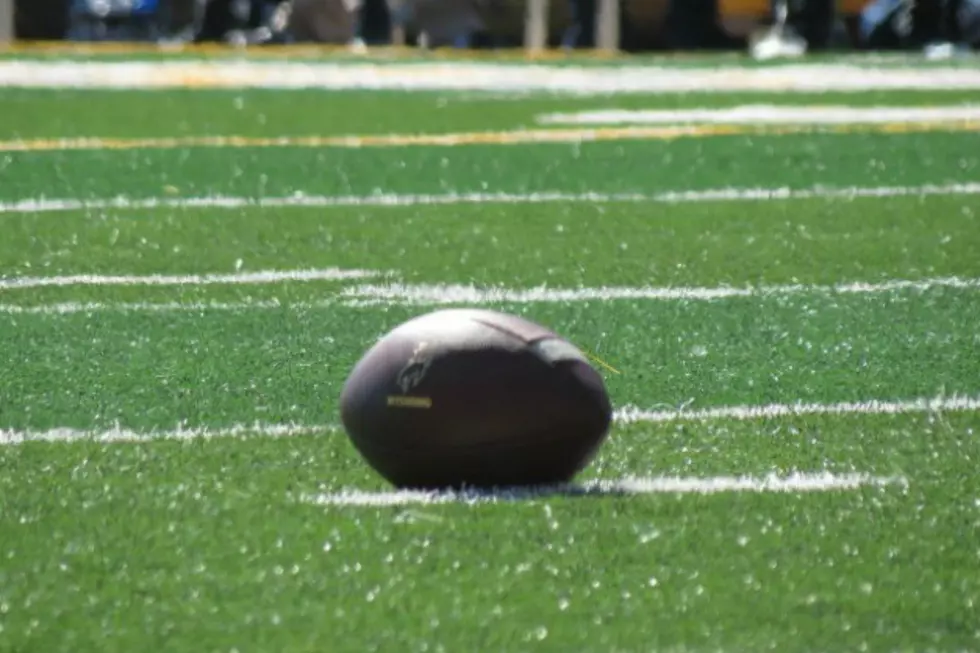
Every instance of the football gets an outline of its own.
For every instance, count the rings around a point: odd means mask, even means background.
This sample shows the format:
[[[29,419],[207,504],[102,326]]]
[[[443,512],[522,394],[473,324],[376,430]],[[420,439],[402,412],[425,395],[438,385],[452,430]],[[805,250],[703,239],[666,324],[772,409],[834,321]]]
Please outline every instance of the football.
[[[487,310],[449,309],[428,313],[399,325],[376,342],[354,367],[344,385],[340,399],[342,423],[356,449],[371,467],[396,487],[411,489],[453,489],[551,485],[568,482],[590,462],[607,435],[613,411],[603,379],[577,347],[543,326],[517,316]]]

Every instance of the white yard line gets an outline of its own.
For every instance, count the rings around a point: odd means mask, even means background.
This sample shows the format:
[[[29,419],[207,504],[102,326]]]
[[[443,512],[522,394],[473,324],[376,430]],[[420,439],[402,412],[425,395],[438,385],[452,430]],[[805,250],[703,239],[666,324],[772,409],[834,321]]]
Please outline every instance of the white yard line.
[[[11,290],[44,287],[87,286],[195,286],[218,285],[259,285],[298,281],[299,282],[361,279],[385,275],[381,271],[354,269],[335,268],[294,270],[271,270],[222,274],[192,275],[82,275],[36,277],[0,278],[0,290]]]
[[[736,406],[689,410],[647,410],[632,406],[625,406],[616,410],[614,416],[616,422],[621,424],[640,423],[657,423],[683,421],[760,420],[791,416],[803,416],[826,415],[834,416],[855,415],[888,415],[922,413],[961,412],[971,412],[980,411],[980,397],[952,397],[923,398],[904,401],[873,401],[829,404],[812,403],[776,404],[753,406]]]
[[[779,125],[834,125],[889,124],[980,120],[980,105],[905,107],[889,106],[854,107],[848,106],[747,105],[728,108],[707,108],[660,110],[634,110],[614,109],[542,114],[536,117],[536,123],[547,125],[576,125],[720,124]]]
[[[745,287],[610,287],[563,289],[540,288],[524,289],[486,288],[457,285],[418,285],[402,284],[349,286],[332,295],[316,301],[283,303],[276,299],[227,302],[63,302],[32,305],[0,304],[0,314],[17,315],[63,315],[108,312],[179,312],[192,313],[210,311],[237,312],[278,309],[302,311],[323,309],[337,306],[360,307],[399,305],[420,306],[478,305],[628,301],[716,301],[728,299],[782,297],[806,295],[870,295],[904,291],[922,292],[937,289],[949,289],[971,291],[980,289],[980,279],[949,277],[917,280],[894,280],[876,283],[858,282],[826,286],[800,284]],[[52,285],[61,285],[58,277],[51,277]]]
[[[900,401],[872,401],[830,404],[808,403],[732,406],[693,410],[645,410],[632,406],[624,406],[615,411],[614,420],[620,424],[698,421],[704,422],[734,420],[756,421],[793,416],[820,415],[893,415],[923,413],[968,412],[980,411],[980,397],[953,397],[922,398]],[[330,432],[342,432],[341,427],[335,424],[313,425],[256,423],[251,425],[241,424],[224,427],[196,427],[180,426],[174,429],[139,432],[119,426],[101,430],[89,429],[59,428],[47,430],[0,430],[0,445],[18,445],[28,442],[68,442],[93,441],[107,444],[164,440],[192,440],[250,436],[259,437],[285,437]]]
[[[275,425],[269,424],[260,424],[248,425],[241,424],[228,427],[192,427],[180,426],[171,430],[136,431],[118,426],[100,430],[67,428],[56,428],[48,430],[28,430],[0,429],[0,446],[20,445],[29,442],[71,443],[78,442],[95,442],[103,444],[182,440],[204,440],[226,438],[236,438],[249,436],[265,438],[275,438],[288,437],[336,431],[337,427],[328,425],[314,426],[290,424]]]
[[[882,487],[891,485],[908,486],[904,477],[878,477],[865,474],[836,475],[829,472],[815,473],[797,473],[782,477],[775,475],[761,476],[678,477],[674,476],[587,481],[582,483],[546,488],[522,488],[493,491],[388,491],[372,492],[353,490],[343,490],[331,493],[301,495],[300,501],[319,506],[383,507],[413,504],[429,505],[450,503],[477,504],[532,500],[560,496],[604,495],[613,496],[651,494],[710,494],[740,492],[763,493],[779,492],[784,493],[823,492],[839,490],[854,490],[866,486]]]
[[[337,302],[325,301],[316,303],[284,304],[274,299],[269,300],[253,300],[234,302],[62,302],[29,306],[13,304],[0,304],[0,314],[17,315],[57,315],[88,314],[106,312],[191,313],[209,311],[232,312],[240,312],[252,310],[268,310],[286,307],[298,310],[321,308],[337,304]]]
[[[874,283],[859,282],[826,286],[798,284],[748,287],[611,287],[564,289],[542,287],[527,289],[483,288],[467,285],[419,284],[360,285],[344,288],[341,293],[349,305],[362,306],[394,304],[423,305],[483,304],[510,303],[515,304],[627,300],[675,300],[708,301],[733,298],[784,296],[807,294],[874,294],[910,290],[924,291],[937,288],[980,289],[980,279],[967,279],[950,277],[918,280],[897,280]]]
[[[597,192],[575,193],[548,191],[529,193],[459,193],[437,194],[377,194],[358,196],[303,195],[257,198],[220,196],[176,198],[49,199],[41,198],[0,202],[0,214],[21,213],[31,214],[85,210],[91,211],[207,208],[213,209],[272,208],[390,207],[475,204],[608,203],[654,203],[675,204],[708,202],[909,197],[944,195],[980,195],[980,181],[949,184],[929,184],[914,186],[850,187],[818,187],[795,189],[785,187],[763,188],[726,188],[645,193],[607,193]]]
[[[60,60],[38,61],[13,60],[0,62],[0,86],[30,88],[249,88],[428,91],[553,92],[581,95],[606,93],[763,92],[794,92],[951,89],[980,90],[980,71],[976,67],[936,66],[923,67],[877,66],[861,61],[842,63],[807,63],[752,67],[678,67],[647,65],[609,66],[585,66],[511,65],[488,62],[377,63],[345,63],[266,61],[78,61]]]

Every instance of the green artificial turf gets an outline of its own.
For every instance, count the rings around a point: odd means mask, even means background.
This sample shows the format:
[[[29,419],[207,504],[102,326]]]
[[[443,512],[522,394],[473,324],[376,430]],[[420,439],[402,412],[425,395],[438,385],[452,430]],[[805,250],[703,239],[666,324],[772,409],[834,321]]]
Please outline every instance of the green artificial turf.
[[[755,187],[885,186],[974,181],[980,173],[980,135],[967,132],[899,135],[865,134],[835,135],[738,136],[649,141],[523,145],[476,145],[452,147],[287,148],[221,148],[23,153],[0,155],[4,183],[0,188],[0,199],[61,198],[161,197],[176,192],[177,196],[227,195],[249,197],[281,197],[298,193],[339,195],[398,194],[575,192],[644,192]]]
[[[127,272],[131,274],[232,273],[239,264],[243,270],[324,268],[367,269],[413,283],[477,284],[512,287],[643,286],[702,286],[805,283],[824,284],[951,276],[980,277],[980,200],[970,195],[939,195],[923,197],[725,201],[663,204],[642,202],[513,204],[500,203],[400,207],[115,209],[43,214],[20,213],[2,216],[5,238],[0,243],[0,265],[11,274],[26,276]],[[315,298],[320,293],[316,284],[282,284],[240,288],[186,288],[182,292],[201,298],[237,291],[254,297]],[[45,288],[7,295],[7,301],[80,297],[78,288]],[[89,287],[80,292],[93,299],[124,292],[130,301],[162,292],[154,288],[129,289]]]
[[[919,106],[975,104],[976,92],[951,90],[930,92],[902,91],[803,93],[790,95],[753,93],[721,94],[713,92],[673,94],[630,94],[619,96],[496,95],[488,93],[241,90],[215,91],[130,91],[8,89],[0,92],[0,140],[64,137],[245,136],[293,136],[410,133],[442,133],[540,128],[537,115],[608,109],[676,109],[737,107],[742,105],[871,106]],[[70,112],[51,110],[61,102],[73,107]]]
[[[903,187],[977,182],[980,143],[973,133],[719,137],[586,144],[338,149],[217,148],[0,154],[0,550],[0,652],[409,651],[967,651],[980,647],[980,482],[977,408],[879,415],[863,402],[978,397],[980,373],[980,200],[975,192],[881,197],[688,201],[528,201],[527,193],[652,193],[754,188]],[[614,404],[652,411],[727,409],[700,420],[619,421],[581,480],[682,477],[706,484],[720,477],[800,473],[871,474],[886,484],[810,492],[656,493],[377,507],[314,505],[316,496],[389,489],[356,453],[339,424],[337,394],[352,365],[382,332],[435,306],[374,297],[365,286],[391,283],[448,298],[453,283],[514,290],[756,287],[747,297],[608,300],[516,301],[489,305],[543,322],[618,368],[603,373]],[[516,128],[542,112],[611,106],[600,100],[500,99],[421,93],[390,103],[386,94],[43,92],[0,91],[2,138],[118,137],[241,134],[419,133]],[[10,201],[51,199],[279,197],[295,194],[350,197],[347,206],[324,207],[11,209]],[[378,271],[376,278],[263,284],[146,285],[146,277],[334,268]],[[508,201],[377,207],[362,198],[458,193],[510,193]],[[617,106],[735,106],[747,98],[723,95],[617,99]],[[961,103],[964,93],[822,97],[821,103]],[[817,408],[803,416],[751,417],[746,410],[803,402]],[[57,277],[62,286],[13,288],[10,280]],[[271,438],[273,426],[302,425],[304,434]],[[827,291],[825,285],[871,283],[861,293]],[[121,275],[129,282],[117,285],[70,275]],[[898,279],[920,286],[888,290],[880,285]],[[111,441],[129,429],[140,442]]]

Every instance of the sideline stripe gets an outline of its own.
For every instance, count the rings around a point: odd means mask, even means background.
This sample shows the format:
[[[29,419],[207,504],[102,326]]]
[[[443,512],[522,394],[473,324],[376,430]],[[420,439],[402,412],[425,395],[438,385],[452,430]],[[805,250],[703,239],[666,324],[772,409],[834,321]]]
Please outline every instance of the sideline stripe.
[[[536,116],[536,122],[545,125],[627,125],[696,123],[700,124],[803,125],[834,125],[932,123],[980,120],[980,105],[925,106],[873,106],[865,107],[822,105],[745,105],[727,108],[665,109],[639,110],[615,109],[543,114]]]
[[[939,288],[970,291],[980,289],[980,280],[951,277],[919,280],[896,280],[877,283],[858,282],[828,286],[795,284],[748,287],[617,287],[562,289],[535,288],[527,289],[478,288],[474,286],[442,285],[364,285],[344,288],[336,295],[315,301],[283,303],[277,299],[230,302],[135,302],[66,302],[34,305],[0,304],[0,314],[21,315],[62,315],[105,312],[193,312],[217,311],[240,312],[251,310],[315,310],[339,306],[359,307],[403,305],[420,306],[453,305],[481,305],[630,300],[671,301],[715,301],[727,299],[781,297],[810,294],[833,295],[875,294],[910,290],[922,292]]]
[[[810,415],[894,415],[920,413],[973,412],[980,410],[980,397],[940,397],[898,401],[872,401],[829,404],[806,403],[719,407],[701,410],[671,410],[650,411],[631,406],[624,406],[614,411],[614,421],[621,424],[735,420],[748,421]],[[18,445],[28,442],[58,442],[67,443],[89,441],[104,443],[120,443],[162,440],[189,440],[252,436],[259,437],[283,437],[343,431],[338,425],[256,424],[242,424],[225,427],[189,427],[182,425],[173,430],[158,430],[139,432],[117,426],[103,430],[60,428],[48,430],[0,430],[0,445]]]
[[[341,292],[348,305],[361,306],[396,304],[421,305],[513,303],[517,304],[625,300],[682,300],[705,301],[743,297],[764,297],[806,294],[873,294],[909,290],[923,291],[938,288],[948,288],[966,290],[980,289],[980,279],[949,277],[918,280],[896,280],[877,283],[858,282],[828,286],[795,284],[748,287],[612,287],[565,289],[553,289],[542,287],[527,289],[481,288],[462,285],[363,285],[344,288]]]
[[[0,86],[34,88],[85,88],[160,89],[164,88],[231,89],[252,88],[423,91],[525,91],[587,95],[617,93],[754,92],[785,92],[955,89],[964,91],[980,89],[980,72],[973,66],[873,65],[866,59],[851,59],[833,63],[806,62],[771,65],[732,66],[716,61],[690,66],[646,65],[598,66],[565,65],[561,66],[501,64],[497,62],[425,61],[370,63],[332,62],[260,61],[245,59],[230,60],[164,60],[138,61],[0,60]]]
[[[471,204],[619,203],[655,203],[674,204],[712,202],[913,197],[944,195],[980,195],[980,181],[948,184],[928,184],[916,186],[853,187],[771,188],[726,188],[645,193],[620,193],[543,191],[534,193],[469,193],[425,194],[378,194],[355,196],[296,195],[292,196],[259,198],[224,196],[173,198],[158,198],[57,199],[39,198],[0,202],[0,214],[111,210],[194,209],[199,208],[220,209],[268,208],[400,207]]]
[[[673,476],[586,481],[582,483],[545,487],[511,488],[494,491],[390,491],[374,492],[347,490],[331,493],[300,495],[300,502],[320,506],[385,507],[412,504],[439,504],[458,503],[471,505],[524,501],[557,497],[600,496],[625,496],[647,494],[713,494],[729,492],[782,493],[821,492],[840,490],[854,490],[865,486],[882,487],[893,485],[907,487],[908,483],[904,477],[877,477],[865,474],[836,475],[828,472],[816,473],[797,473],[782,477],[773,474],[762,477],[741,476],[695,477],[679,477]]]
[[[0,152],[48,152],[52,151],[157,149],[162,150],[197,148],[237,149],[244,148],[340,148],[355,149],[371,147],[450,147],[470,145],[517,145],[524,144],[602,142],[632,140],[664,140],[744,135],[786,135],[816,133],[833,134],[901,134],[943,132],[980,132],[980,121],[927,121],[845,125],[796,125],[773,127],[754,125],[712,125],[559,129],[409,135],[391,135],[275,137],[216,136],[161,138],[100,138],[40,139],[0,141]]]
[[[294,281],[300,282],[330,280],[361,279],[385,275],[380,271],[353,269],[334,268],[281,271],[273,270],[227,274],[191,275],[128,275],[124,276],[80,275],[40,277],[0,278],[0,290],[12,290],[42,287],[89,286],[184,286],[270,284]]]

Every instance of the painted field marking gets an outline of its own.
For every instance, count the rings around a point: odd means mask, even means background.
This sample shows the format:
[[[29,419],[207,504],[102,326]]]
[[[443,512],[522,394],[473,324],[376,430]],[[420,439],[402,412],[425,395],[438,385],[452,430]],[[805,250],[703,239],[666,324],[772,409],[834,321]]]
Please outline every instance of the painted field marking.
[[[866,474],[853,474],[836,475],[829,472],[797,473],[781,477],[774,474],[760,477],[744,476],[688,477],[667,476],[613,480],[593,480],[580,483],[545,487],[510,488],[493,491],[464,490],[458,491],[377,491],[343,490],[331,493],[300,495],[300,502],[321,506],[381,507],[420,504],[430,505],[456,503],[471,505],[501,503],[551,498],[591,496],[625,496],[649,494],[711,494],[741,492],[758,493],[794,493],[854,490],[867,486],[875,487],[896,486],[907,487],[908,481],[903,477],[879,477]]]
[[[858,282],[824,286],[799,284],[738,287],[611,287],[564,289],[542,287],[526,289],[484,288],[469,285],[409,284],[365,285],[346,287],[339,292],[348,305],[359,306],[386,305],[420,305],[485,304],[508,303],[517,304],[628,300],[673,300],[710,301],[733,298],[785,296],[805,294],[874,294],[910,290],[922,291],[938,288],[969,290],[980,289],[980,280],[949,277],[917,280],[894,280],[874,283]]]
[[[92,442],[105,444],[203,440],[250,437],[271,438],[281,438],[331,432],[335,432],[338,427],[329,425],[267,424],[257,423],[252,425],[241,424],[225,427],[190,427],[182,425],[172,430],[153,430],[141,432],[119,426],[99,430],[93,429],[80,429],[64,427],[45,430],[32,430],[0,429],[0,446],[14,446],[32,442],[65,443]]]
[[[545,125],[585,125],[706,124],[729,125],[743,124],[756,125],[859,125],[938,124],[944,122],[974,122],[980,120],[980,105],[926,106],[919,107],[881,106],[858,107],[825,105],[810,106],[788,105],[764,105],[760,104],[723,108],[670,109],[636,110],[614,109],[542,114],[536,117],[536,122]]]
[[[287,270],[271,270],[222,274],[190,275],[76,275],[64,276],[0,278],[0,290],[13,290],[43,287],[87,286],[196,286],[219,285],[255,285],[276,284],[286,282],[300,282],[360,279],[381,276],[387,273],[380,271],[356,269],[344,269],[334,267],[322,269]]]
[[[544,191],[528,193],[504,193],[384,194],[337,196],[300,194],[282,197],[262,197],[220,196],[173,198],[156,197],[152,198],[60,199],[39,198],[0,202],[0,214],[33,214],[84,210],[89,211],[177,209],[312,208],[375,207],[400,207],[474,204],[627,203],[682,204],[686,203],[828,199],[844,199],[941,196],[948,195],[980,195],[980,181],[948,184],[927,184],[914,186],[846,187],[820,186],[796,189],[787,187],[753,188],[723,188],[645,193],[621,193]]]
[[[686,421],[702,422],[724,420],[738,420],[743,421],[795,416],[830,415],[834,416],[855,415],[891,415],[916,413],[971,412],[980,411],[980,397],[952,396],[946,397],[923,398],[905,401],[883,401],[877,400],[828,404],[813,403],[775,404],[756,406],[741,406],[721,407],[691,410],[659,410],[655,411],[640,409],[634,406],[626,406],[616,410],[614,416],[615,421],[622,424],[639,423],[656,423]]]
[[[938,289],[973,291],[980,289],[980,279],[949,277],[915,280],[893,280],[875,283],[859,282],[825,286],[800,284],[736,287],[613,287],[558,289],[540,287],[529,289],[485,288],[455,285],[415,285],[405,284],[349,286],[330,296],[311,302],[282,302],[277,299],[227,302],[64,302],[30,305],[0,304],[0,314],[17,315],[63,315],[108,312],[241,312],[255,310],[316,310],[334,307],[487,305],[504,304],[565,303],[596,301],[719,301],[728,299],[782,297],[805,295],[868,295],[907,291],[923,292]],[[58,277],[52,277],[53,285],[57,285]]]
[[[90,314],[106,312],[133,313],[193,313],[209,311],[230,312],[241,312],[249,310],[264,310],[283,309],[306,310],[336,306],[337,302],[325,301],[315,303],[285,304],[275,299],[269,300],[252,300],[236,302],[63,302],[34,305],[0,304],[0,314],[13,315],[57,315]]]
[[[938,396],[938,397],[893,401],[876,400],[828,404],[810,403],[728,406],[694,410],[647,410],[627,405],[614,410],[614,422],[621,424],[680,422],[686,421],[707,422],[731,420],[744,421],[758,421],[795,416],[818,415],[840,416],[853,415],[899,415],[923,413],[974,412],[980,410],[980,397]],[[77,442],[122,443],[175,440],[202,440],[252,436],[269,438],[342,432],[342,427],[336,424],[315,425],[254,423],[219,427],[192,427],[181,425],[174,429],[139,432],[116,425],[103,430],[66,428],[35,430],[0,429],[0,445],[19,445],[30,442],[72,443]]]
[[[141,89],[160,88],[231,89],[255,88],[355,90],[536,92],[587,95],[614,93],[757,92],[784,92],[906,90],[980,90],[980,71],[973,66],[922,66],[876,65],[866,60],[832,63],[807,62],[769,66],[677,66],[653,65],[583,66],[514,65],[491,62],[426,62],[346,63],[234,60],[78,61],[56,59],[44,61],[0,60],[0,86],[28,88],[96,88]]]
[[[291,136],[269,137],[221,136],[138,138],[107,138],[93,137],[57,139],[0,140],[0,152],[36,152],[145,150],[272,148],[342,148],[346,149],[412,147],[451,147],[477,145],[567,144],[592,142],[647,141],[746,135],[771,136],[818,133],[827,134],[883,134],[949,132],[980,132],[980,121],[938,121],[934,122],[889,122],[873,124],[835,125],[785,125],[781,126],[741,125],[639,126],[528,130],[431,134],[406,134],[331,136]]]

